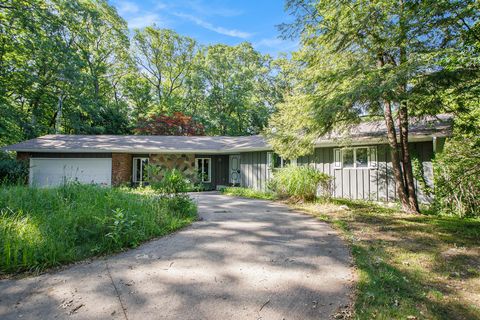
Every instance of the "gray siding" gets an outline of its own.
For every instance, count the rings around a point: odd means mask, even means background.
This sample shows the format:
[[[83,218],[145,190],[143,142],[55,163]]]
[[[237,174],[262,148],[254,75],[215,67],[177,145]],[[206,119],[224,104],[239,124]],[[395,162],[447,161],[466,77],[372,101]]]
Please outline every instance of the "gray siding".
[[[301,157],[297,160],[298,165],[309,165],[322,172],[326,173],[332,177],[332,191],[334,197],[380,201],[393,201],[397,198],[395,182],[393,176],[390,152],[388,145],[377,145],[377,169],[346,169],[334,167],[334,147],[316,148],[312,155]],[[269,171],[266,164],[267,156],[267,152],[250,152],[241,154],[241,186],[252,188],[259,190],[265,190],[271,173]],[[416,153],[422,163],[425,179],[429,186],[433,188],[433,172],[432,168],[433,148],[432,142],[419,142],[411,144],[412,153]],[[431,199],[422,192],[420,185],[417,180],[416,185],[420,202],[429,202]]]
[[[265,190],[270,176],[269,171],[267,167],[267,152],[249,152],[245,153],[241,153],[241,184],[242,186],[259,190]]]

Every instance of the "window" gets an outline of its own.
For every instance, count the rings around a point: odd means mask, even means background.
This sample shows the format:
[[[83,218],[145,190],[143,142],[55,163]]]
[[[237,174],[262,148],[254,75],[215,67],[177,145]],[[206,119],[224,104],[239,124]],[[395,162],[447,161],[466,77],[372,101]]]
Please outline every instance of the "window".
[[[196,158],[196,168],[198,177],[200,182],[209,183],[211,182],[211,158]]]
[[[369,168],[376,168],[377,164],[376,147],[356,147],[352,148],[334,149],[334,164],[336,168],[356,169]]]
[[[343,149],[342,152],[343,156],[342,163],[344,168],[354,168],[354,149]]]
[[[291,160],[282,158],[282,157],[273,152],[267,152],[267,165],[269,169],[276,168],[282,168],[290,164],[295,165],[296,165],[297,161],[296,159]]]
[[[147,166],[149,162],[149,159],[144,157],[134,157],[133,160],[133,182],[141,184],[147,180],[146,164]]]
[[[368,167],[368,148],[358,148],[356,149],[355,150],[355,167],[358,168],[364,168]]]

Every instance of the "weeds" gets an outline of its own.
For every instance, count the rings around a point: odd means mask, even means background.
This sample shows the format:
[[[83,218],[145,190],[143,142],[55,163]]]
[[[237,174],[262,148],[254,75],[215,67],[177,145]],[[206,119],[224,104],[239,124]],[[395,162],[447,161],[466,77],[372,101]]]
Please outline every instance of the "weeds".
[[[91,256],[113,252],[135,246],[148,239],[169,233],[192,222],[196,217],[196,207],[190,199],[185,197],[160,197],[154,193],[138,193],[125,188],[121,189],[79,185],[70,185],[52,189],[39,189],[20,186],[0,187],[0,275],[26,271],[40,271],[46,268],[84,259]]]

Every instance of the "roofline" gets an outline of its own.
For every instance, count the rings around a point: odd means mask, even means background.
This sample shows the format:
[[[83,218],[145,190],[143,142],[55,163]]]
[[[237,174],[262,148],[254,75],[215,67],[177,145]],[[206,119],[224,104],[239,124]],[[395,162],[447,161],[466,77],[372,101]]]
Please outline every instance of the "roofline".
[[[273,149],[269,146],[252,148],[246,147],[240,148],[218,149],[170,149],[155,149],[151,148],[143,149],[133,149],[116,148],[112,149],[98,148],[55,149],[24,148],[14,149],[9,149],[7,146],[1,149],[7,151],[26,152],[53,153],[98,153],[102,152],[113,153],[150,154],[160,153],[165,154],[176,154],[180,153],[185,154],[227,154],[249,152],[269,151]],[[387,137],[366,137],[353,137],[349,140],[342,138],[324,140],[316,143],[314,147],[330,147],[351,145],[384,144],[388,143]],[[446,133],[438,133],[440,134],[413,135],[409,136],[409,142],[420,142],[433,141],[433,137],[449,137],[450,135]]]

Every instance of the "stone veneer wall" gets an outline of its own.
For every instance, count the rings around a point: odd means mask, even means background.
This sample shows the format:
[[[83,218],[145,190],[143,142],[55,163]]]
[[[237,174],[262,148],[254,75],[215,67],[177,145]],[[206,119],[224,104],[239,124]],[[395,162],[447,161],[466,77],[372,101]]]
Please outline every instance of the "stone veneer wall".
[[[164,169],[176,169],[183,173],[187,178],[193,179],[196,177],[195,166],[195,154],[151,154],[149,160],[151,165],[157,165]]]
[[[132,155],[130,154],[112,153],[112,186],[116,186],[120,185],[124,183],[130,183],[132,180]]]

